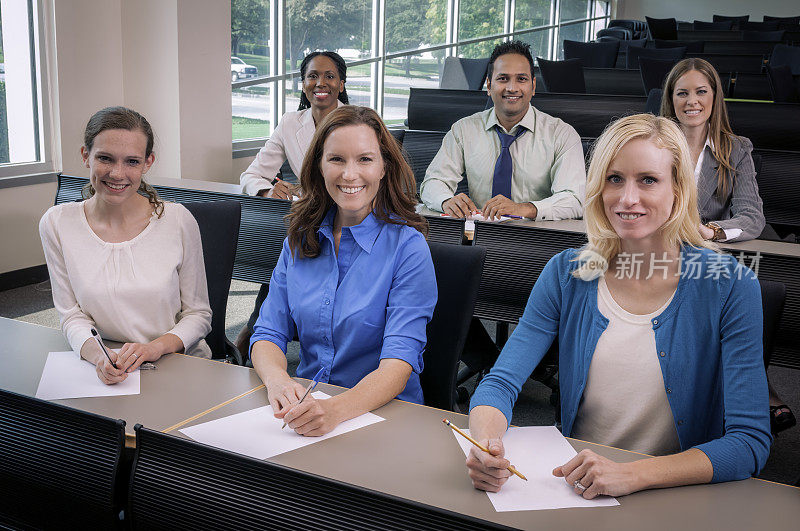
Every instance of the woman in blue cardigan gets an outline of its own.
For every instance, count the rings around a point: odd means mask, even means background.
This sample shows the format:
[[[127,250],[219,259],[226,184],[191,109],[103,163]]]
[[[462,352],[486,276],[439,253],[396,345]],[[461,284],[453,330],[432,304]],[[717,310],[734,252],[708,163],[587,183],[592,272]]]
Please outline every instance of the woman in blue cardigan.
[[[519,390],[557,336],[559,345],[562,432],[568,436],[660,457],[619,464],[586,449],[553,471],[587,499],[600,495],[620,496],[644,489],[743,479],[758,473],[768,457],[771,438],[769,427],[767,387],[762,358],[762,315],[759,284],[754,274],[700,236],[696,189],[686,139],[676,124],[666,118],[637,114],[612,123],[597,141],[588,174],[586,212],[588,244],[582,250],[567,250],[552,258],[535,284],[523,316],[489,375],[482,380],[471,401],[470,430],[492,453],[472,451],[466,461],[475,488],[497,492],[509,477],[502,441]]]

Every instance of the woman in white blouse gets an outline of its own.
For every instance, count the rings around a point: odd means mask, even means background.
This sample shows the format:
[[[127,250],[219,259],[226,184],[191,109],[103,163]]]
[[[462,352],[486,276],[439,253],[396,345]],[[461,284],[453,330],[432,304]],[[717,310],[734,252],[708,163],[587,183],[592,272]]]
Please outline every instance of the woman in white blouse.
[[[157,360],[164,354],[176,351],[210,358],[210,350],[203,339],[211,330],[211,318],[199,228],[193,216],[181,204],[161,202],[153,188],[141,179],[155,161],[152,127],[142,115],[122,107],[109,107],[96,112],[87,123],[81,155],[90,173],[90,183],[84,191],[86,201],[61,204],[50,208],[40,220],[40,233],[51,280],[54,305],[59,313],[63,332],[75,352],[96,366],[98,376],[106,385],[121,382],[144,362]],[[92,335],[93,328],[105,339],[125,343],[117,353],[110,351],[113,362],[109,361]]]
[[[350,103],[345,87],[346,77],[346,64],[340,55],[330,51],[317,51],[307,55],[301,63],[300,70],[302,89],[300,104],[297,112],[287,112],[248,168],[240,177],[244,194],[287,199],[293,194],[290,185],[275,177],[284,161],[288,161],[295,175],[300,176],[304,158],[316,129],[329,114],[338,107]],[[267,296],[269,286],[263,283],[258,294],[252,314],[236,338],[236,346],[244,356],[249,350],[249,341],[261,307]]]

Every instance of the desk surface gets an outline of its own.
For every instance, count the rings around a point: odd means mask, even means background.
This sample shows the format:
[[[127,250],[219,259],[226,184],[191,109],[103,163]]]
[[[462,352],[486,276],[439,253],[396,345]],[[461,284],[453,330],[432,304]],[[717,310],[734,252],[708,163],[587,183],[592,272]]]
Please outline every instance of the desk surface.
[[[800,516],[800,489],[754,479],[730,483],[645,491],[618,499],[622,506],[496,513],[486,495],[472,488],[465,469],[463,454],[450,430],[440,423],[443,416],[465,428],[467,416],[394,400],[376,411],[386,421],[271,458],[275,462],[305,471],[521,529],[612,529],[616,531],[647,529],[748,529],[762,527],[773,530],[796,529]],[[130,431],[135,423],[162,430],[258,387],[260,382],[254,370],[180,355],[170,355],[159,360],[157,370],[142,373],[142,394],[132,396],[59,400],[72,407],[125,420]],[[47,352],[68,348],[60,331],[8,319],[0,319],[0,333],[4,339],[0,349],[0,387],[34,396]],[[192,425],[265,405],[268,397],[262,387],[185,425]],[[646,457],[629,452],[569,439],[576,451],[588,447],[616,461],[630,461]],[[320,389],[332,395],[343,389],[322,383]]]
[[[249,390],[260,386],[261,382],[255,372],[243,367],[171,353],[158,361],[156,370],[142,371],[140,395],[67,399],[54,401],[75,408],[126,421],[126,434],[132,437],[135,424],[139,423],[154,429],[165,429]],[[0,317],[0,337],[4,338],[0,346],[0,388],[31,396],[35,396],[48,352],[72,350],[59,330]]]

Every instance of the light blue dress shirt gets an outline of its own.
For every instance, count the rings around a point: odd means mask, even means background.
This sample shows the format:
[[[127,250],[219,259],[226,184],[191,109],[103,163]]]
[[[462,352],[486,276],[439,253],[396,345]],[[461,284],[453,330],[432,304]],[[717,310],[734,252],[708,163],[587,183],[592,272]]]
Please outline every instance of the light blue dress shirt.
[[[320,381],[351,388],[365,376],[377,368],[380,360],[386,358],[400,359],[412,366],[412,373],[404,389],[396,398],[423,404],[419,375],[423,368],[422,356],[426,343],[426,327],[432,316],[437,300],[437,286],[429,247],[422,234],[409,226],[385,223],[370,214],[358,225],[342,229],[338,257],[335,251],[333,231],[334,208],[328,212],[318,231],[321,253],[315,258],[298,258],[292,255],[287,239],[271,278],[268,297],[263,305],[251,339],[251,347],[257,340],[271,341],[285,353],[287,344],[297,334],[301,349],[297,376],[310,379],[322,368],[326,369]]]

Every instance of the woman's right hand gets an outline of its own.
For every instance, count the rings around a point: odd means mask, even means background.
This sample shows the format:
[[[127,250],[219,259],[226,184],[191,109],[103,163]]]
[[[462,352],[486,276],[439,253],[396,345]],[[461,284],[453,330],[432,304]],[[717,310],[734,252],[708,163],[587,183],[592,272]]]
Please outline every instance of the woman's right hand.
[[[487,439],[479,441],[481,445],[489,449],[490,453],[484,452],[473,445],[470,450],[466,460],[469,475],[475,488],[490,492],[498,492],[512,474],[508,469],[510,462],[504,458],[504,448],[501,438]]]
[[[272,407],[275,418],[283,418],[286,413],[299,401],[305,392],[305,388],[301,385],[293,380],[284,370],[282,374],[277,374],[271,377],[265,382],[268,394],[270,404]]]
[[[88,338],[81,347],[80,356],[84,359],[95,365],[97,376],[103,383],[109,385],[119,383],[125,380],[128,374],[124,371],[114,367],[98,344],[94,338]],[[108,352],[112,360],[116,363],[118,359],[118,353],[108,348]]]

